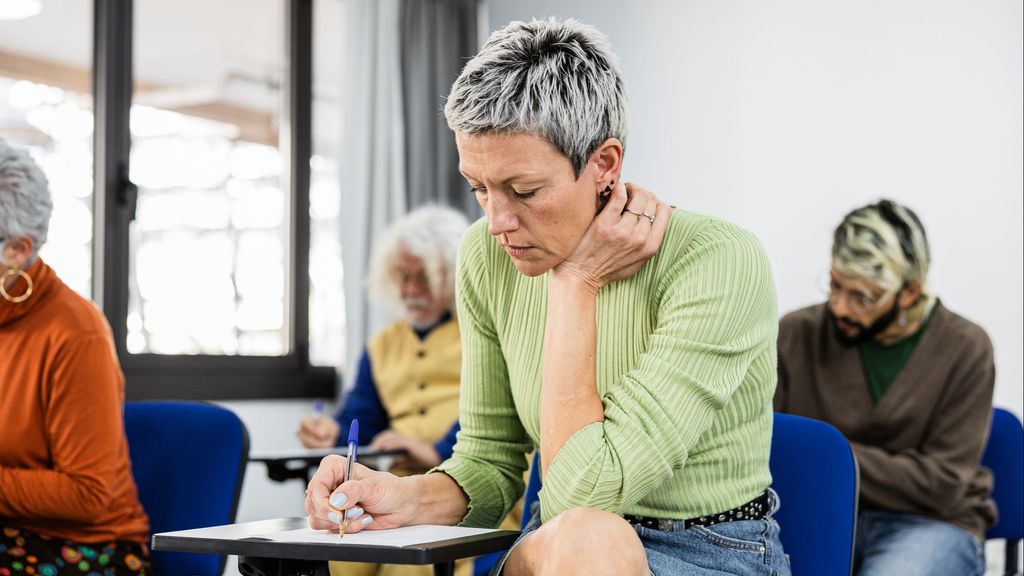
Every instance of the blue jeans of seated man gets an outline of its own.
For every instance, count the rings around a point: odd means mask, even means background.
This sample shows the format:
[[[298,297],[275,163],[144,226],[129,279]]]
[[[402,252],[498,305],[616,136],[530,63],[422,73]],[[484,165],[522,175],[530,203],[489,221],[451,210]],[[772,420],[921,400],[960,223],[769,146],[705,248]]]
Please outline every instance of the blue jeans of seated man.
[[[633,526],[645,549],[652,576],[721,576],[725,574],[740,576],[791,576],[789,561],[783,550],[779,535],[779,525],[772,517],[779,505],[778,494],[773,494],[773,508],[765,519],[727,522],[706,527],[696,526],[683,530],[680,526],[677,531],[661,531],[640,526]],[[539,502],[531,504],[531,518],[519,540],[515,542],[509,552],[530,532],[540,527]],[[491,572],[492,576],[500,576],[508,552],[496,564]]]
[[[973,534],[950,523],[915,515],[869,509],[861,511],[858,517],[857,542],[855,549],[855,575],[860,576],[982,576],[985,571],[984,547]]]

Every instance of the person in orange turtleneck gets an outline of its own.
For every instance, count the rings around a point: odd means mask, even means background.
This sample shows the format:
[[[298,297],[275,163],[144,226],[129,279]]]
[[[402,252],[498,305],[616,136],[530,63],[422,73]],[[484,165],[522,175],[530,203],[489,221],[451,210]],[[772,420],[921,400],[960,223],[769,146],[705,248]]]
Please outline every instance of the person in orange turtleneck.
[[[117,359],[109,325],[97,307],[68,288],[37,254],[47,235],[52,203],[45,175],[24,150],[13,148],[0,138],[0,576],[27,574],[48,576],[97,574],[130,575],[151,574],[148,547],[148,520],[140,505],[131,472],[123,421],[124,379]]]

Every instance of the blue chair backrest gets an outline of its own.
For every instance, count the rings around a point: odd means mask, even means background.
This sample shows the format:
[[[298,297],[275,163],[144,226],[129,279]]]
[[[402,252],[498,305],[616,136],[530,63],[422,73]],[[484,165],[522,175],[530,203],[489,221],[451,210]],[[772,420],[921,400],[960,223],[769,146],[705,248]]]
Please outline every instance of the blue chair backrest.
[[[994,480],[993,498],[996,503],[999,515],[998,522],[986,532],[987,539],[1007,539],[1006,560],[1008,571],[1019,566],[1018,549],[1017,543],[1024,538],[1024,428],[1016,416],[1004,409],[996,408],[993,413],[990,435],[981,463],[993,472]]]
[[[781,527],[780,537],[790,558],[794,576],[847,576],[851,574],[859,492],[859,477],[856,461],[848,442],[836,428],[818,420],[775,412],[770,461],[774,489],[779,494],[782,506],[775,516]],[[535,456],[527,486],[522,527],[528,522],[531,503],[537,500],[541,485],[539,459]]]
[[[531,518],[530,514],[532,503],[538,500],[541,483],[540,471],[541,465],[539,458],[539,451],[535,453],[531,466],[529,477],[526,488],[524,502],[524,507],[520,530],[524,529]]]
[[[781,527],[780,537],[786,552],[790,556],[794,576],[847,576],[851,574],[859,492],[859,475],[856,461],[848,442],[836,428],[824,422],[794,415],[775,413],[770,460],[770,468],[773,479],[772,487],[780,495],[781,507],[775,516]]]
[[[206,403],[160,401],[125,403],[124,420],[133,473],[142,505],[149,518],[151,531],[155,533],[226,524],[234,521],[243,476],[248,457],[248,433],[243,423],[229,410]],[[158,576],[215,576],[222,573],[225,557],[218,555],[160,552],[152,552],[154,573]]]

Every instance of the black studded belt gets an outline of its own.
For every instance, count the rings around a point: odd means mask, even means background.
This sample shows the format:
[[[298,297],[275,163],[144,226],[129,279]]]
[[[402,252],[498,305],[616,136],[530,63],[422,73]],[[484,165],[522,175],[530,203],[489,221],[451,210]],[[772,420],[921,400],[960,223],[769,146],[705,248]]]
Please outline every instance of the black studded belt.
[[[631,524],[662,531],[672,531],[688,529],[693,526],[708,526],[725,522],[744,520],[757,520],[765,518],[771,509],[771,494],[770,490],[765,490],[760,495],[748,502],[730,510],[710,515],[681,520],[668,519],[631,515],[623,515],[624,519]],[[682,528],[678,527],[681,521]]]

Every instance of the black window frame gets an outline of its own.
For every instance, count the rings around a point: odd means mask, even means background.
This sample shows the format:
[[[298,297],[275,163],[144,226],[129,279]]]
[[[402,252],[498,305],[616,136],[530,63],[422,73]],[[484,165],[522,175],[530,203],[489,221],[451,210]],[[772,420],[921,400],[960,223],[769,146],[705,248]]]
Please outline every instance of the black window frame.
[[[94,138],[94,207],[93,292],[112,329],[117,353],[127,381],[127,399],[180,399],[225,400],[273,398],[334,398],[338,374],[333,367],[311,366],[309,358],[309,258],[310,236],[309,194],[312,145],[312,34],[313,0],[286,0],[286,35],[287,67],[285,116],[282,120],[281,151],[287,160],[286,177],[290,208],[288,275],[289,354],[274,357],[132,354],[126,350],[129,264],[129,224],[134,217],[137,189],[128,179],[130,145],[129,121],[133,82],[133,0],[94,0],[93,56]],[[186,281],[178,271],[168,271],[169,280]]]

